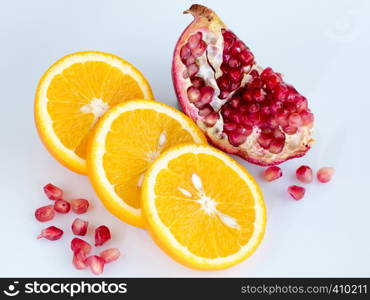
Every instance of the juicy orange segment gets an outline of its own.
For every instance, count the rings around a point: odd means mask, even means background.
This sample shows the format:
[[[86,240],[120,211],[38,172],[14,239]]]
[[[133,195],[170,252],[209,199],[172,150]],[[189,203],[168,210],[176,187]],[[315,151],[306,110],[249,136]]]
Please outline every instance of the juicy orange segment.
[[[94,188],[102,201],[110,212],[125,221],[135,226],[144,227],[144,221],[141,214],[140,204],[141,188],[145,173],[156,158],[165,150],[175,145],[191,142],[196,143],[206,143],[205,138],[200,130],[190,119],[180,112],[166,105],[157,102],[145,100],[132,100],[114,107],[106,113],[98,123],[88,147],[88,162],[89,176]]]
[[[171,256],[176,260],[190,267],[201,269],[220,269],[228,267],[237,263],[249,256],[256,248],[262,239],[265,227],[265,208],[262,194],[255,180],[246,170],[225,154],[209,146],[190,144],[175,147],[162,154],[150,168],[145,176],[142,194],[142,205],[149,229],[157,243]]]
[[[62,164],[79,173],[86,173],[86,144],[90,134],[97,120],[111,107],[119,103],[135,98],[154,99],[150,86],[142,74],[133,66],[119,57],[110,54],[99,52],[88,51],[76,53],[63,57],[53,65],[49,69],[40,80],[35,99],[35,121],[42,140],[48,149]]]

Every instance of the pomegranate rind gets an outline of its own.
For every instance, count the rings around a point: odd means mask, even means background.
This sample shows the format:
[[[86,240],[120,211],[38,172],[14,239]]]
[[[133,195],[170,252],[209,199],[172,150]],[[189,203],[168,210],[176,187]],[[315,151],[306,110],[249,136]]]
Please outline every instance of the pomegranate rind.
[[[230,144],[228,140],[227,134],[223,133],[223,119],[221,114],[221,110],[217,112],[220,117],[220,122],[216,122],[215,126],[209,126],[204,122],[204,118],[198,114],[199,109],[188,100],[187,89],[192,85],[189,79],[183,77],[186,67],[180,58],[180,52],[183,46],[187,43],[190,36],[197,32],[204,34],[212,32],[221,37],[221,29],[229,30],[219,17],[210,9],[201,5],[192,5],[189,10],[183,12],[192,14],[194,19],[183,32],[176,44],[173,56],[172,73],[173,85],[180,105],[184,113],[191,117],[197,124],[205,134],[209,143],[225,152],[239,156],[249,162],[262,166],[270,166],[279,164],[291,159],[300,157],[305,155],[310,148],[314,141],[312,137],[313,131],[313,127],[307,125],[299,127],[297,133],[290,135],[286,134],[286,139],[283,151],[277,154],[272,153],[260,146],[257,141],[260,132],[258,127],[254,127],[252,134],[248,136],[246,142],[236,147]],[[257,70],[263,70],[255,63],[252,69]]]

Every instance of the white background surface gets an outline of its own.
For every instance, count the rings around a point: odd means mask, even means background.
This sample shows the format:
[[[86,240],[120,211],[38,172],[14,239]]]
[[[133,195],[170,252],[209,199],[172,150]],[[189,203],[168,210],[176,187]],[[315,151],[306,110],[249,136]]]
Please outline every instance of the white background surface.
[[[293,83],[310,101],[310,105],[316,116],[316,143],[306,157],[287,162],[283,166],[284,178],[269,184],[261,182],[266,201],[268,222],[265,238],[255,254],[246,261],[228,270],[209,272],[194,271],[179,265],[159,250],[145,231],[125,224],[111,216],[103,207],[95,195],[86,177],[75,174],[58,164],[48,153],[40,142],[33,123],[33,98],[37,83],[42,74],[54,61],[68,53],[84,50],[98,50],[114,53],[133,63],[145,74],[152,86],[157,100],[176,106],[170,73],[172,51],[179,35],[192,18],[181,12],[190,6],[191,1],[1,1],[0,18],[0,60],[1,116],[0,178],[1,186],[0,217],[1,244],[0,249],[0,276],[90,276],[89,271],[76,271],[71,264],[69,225],[75,216],[57,217],[53,223],[62,226],[67,234],[59,241],[36,240],[36,236],[44,225],[35,221],[33,214],[36,207],[49,204],[41,189],[44,184],[52,182],[65,189],[67,198],[85,197],[91,200],[92,208],[87,216],[92,226],[105,224],[112,228],[113,238],[106,246],[119,247],[125,255],[119,261],[106,266],[104,276],[313,276],[370,276],[370,201],[369,190],[370,182],[369,135],[370,1],[287,1],[202,1],[215,10],[229,26],[254,52],[262,66],[270,66],[284,74],[287,81]],[[292,200],[286,193],[287,186],[295,183],[294,170],[304,162],[316,169],[324,165],[334,166],[337,172],[333,181],[326,185],[314,183],[307,187],[307,196],[299,202]],[[259,176],[261,168],[244,162],[247,169],[255,176]]]

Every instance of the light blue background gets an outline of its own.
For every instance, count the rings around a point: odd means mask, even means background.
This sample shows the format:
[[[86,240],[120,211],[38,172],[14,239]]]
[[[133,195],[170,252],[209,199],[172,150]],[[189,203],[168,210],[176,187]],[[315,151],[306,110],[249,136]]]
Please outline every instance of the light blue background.
[[[67,198],[86,197],[92,201],[93,207],[88,216],[92,227],[105,223],[112,228],[113,236],[107,247],[118,246],[124,254],[123,259],[106,266],[105,276],[333,276],[370,276],[370,201],[369,190],[370,182],[369,135],[370,5],[370,1],[292,1],[285,0],[273,1],[203,1],[215,10],[236,34],[247,43],[263,66],[271,66],[284,74],[287,81],[293,83],[310,101],[310,105],[316,116],[316,143],[306,157],[287,162],[282,166],[285,177],[273,183],[260,183],[266,198],[268,219],[266,235],[262,244],[251,258],[235,267],[220,272],[203,272],[190,270],[174,262],[157,248],[145,231],[125,224],[110,216],[98,201],[86,177],[72,173],[57,163],[42,146],[33,123],[33,98],[37,83],[42,74],[54,61],[68,53],[84,50],[98,50],[114,53],[133,63],[145,74],[152,86],[157,100],[177,106],[170,75],[172,52],[177,39],[192,17],[182,15],[182,11],[190,6],[191,1],[40,1],[2,1],[0,3],[0,57],[1,127],[0,167],[1,197],[0,203],[1,257],[0,276],[90,276],[89,272],[76,270],[72,267],[69,246],[71,235],[68,228],[74,216],[58,217],[53,223],[67,229],[64,238],[54,243],[34,238],[44,225],[34,221],[33,213],[35,208],[49,203],[41,192],[42,185],[50,181],[66,189]],[[325,185],[314,183],[307,187],[307,196],[299,202],[290,199],[286,192],[288,186],[295,183],[294,171],[300,164],[309,164],[315,169],[324,165],[334,166],[337,172],[332,183]],[[244,163],[248,170],[258,178],[261,171],[260,167]]]

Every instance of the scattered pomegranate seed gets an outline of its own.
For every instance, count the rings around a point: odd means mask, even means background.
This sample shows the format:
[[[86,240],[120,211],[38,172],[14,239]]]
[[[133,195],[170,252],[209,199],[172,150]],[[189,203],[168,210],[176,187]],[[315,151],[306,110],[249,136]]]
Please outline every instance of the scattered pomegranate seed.
[[[63,194],[63,190],[50,183],[46,185],[45,185],[43,189],[45,193],[50,200],[58,200],[62,199]]]
[[[305,188],[300,186],[294,185],[290,186],[289,185],[288,190],[289,194],[296,200],[299,200],[303,198],[305,194]]]
[[[49,221],[53,219],[55,215],[55,213],[53,205],[48,205],[46,206],[41,207],[37,209],[36,208],[35,215],[36,219],[41,222],[45,222]]]
[[[88,222],[78,218],[76,218],[73,222],[71,227],[72,229],[73,234],[83,236],[85,236],[87,231],[88,226]]]
[[[282,177],[282,171],[280,167],[275,166],[271,166],[264,170],[263,174],[263,178],[267,181],[273,181],[281,177]]]
[[[38,238],[36,239],[45,238],[49,240],[52,241],[60,239],[63,234],[63,230],[60,229],[54,226],[50,226],[42,230],[40,234],[36,237]]]
[[[304,183],[311,183],[313,180],[313,173],[312,169],[309,166],[303,165],[296,170],[296,176],[298,180]]]
[[[102,225],[95,229],[95,246],[99,246],[102,245],[111,238],[111,236],[110,231],[108,227],[104,225]]]
[[[87,267],[85,261],[87,257],[85,252],[81,249],[77,249],[74,253],[72,262],[76,269],[84,269]]]
[[[98,275],[102,273],[104,269],[104,264],[105,264],[104,260],[100,257],[96,255],[91,255],[93,256],[89,256],[85,261],[86,265],[89,267],[93,274]]]
[[[59,213],[65,214],[69,212],[71,208],[71,206],[69,202],[64,200],[56,200],[54,206],[54,210]]]
[[[90,244],[83,240],[79,238],[73,238],[71,242],[71,248],[74,253],[78,251],[77,250],[81,249],[87,256],[90,252],[92,247]]]
[[[119,249],[115,248],[111,248],[106,250],[105,250],[100,253],[100,257],[107,263],[114,261],[118,259],[120,255],[120,253]]]
[[[332,178],[335,172],[335,169],[332,167],[323,167],[319,169],[317,173],[317,178],[321,183],[325,183],[329,182]]]
[[[89,204],[88,200],[79,198],[81,199],[75,199],[71,201],[71,203],[72,211],[76,213],[77,214],[82,214],[86,212],[88,210]]]

